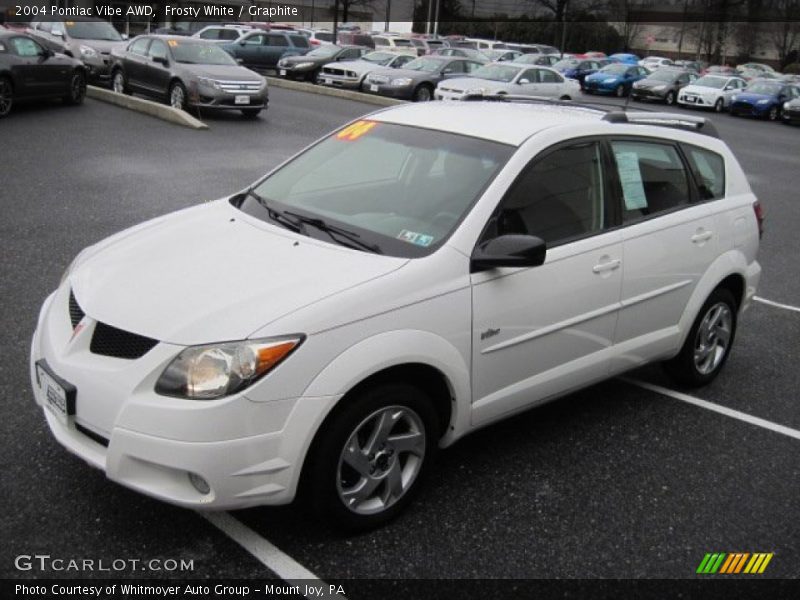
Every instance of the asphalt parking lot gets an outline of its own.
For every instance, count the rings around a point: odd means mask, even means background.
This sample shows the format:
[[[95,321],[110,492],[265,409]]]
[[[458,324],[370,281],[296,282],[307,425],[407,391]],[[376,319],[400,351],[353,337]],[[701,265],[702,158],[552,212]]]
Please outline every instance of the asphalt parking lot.
[[[436,472],[408,512],[383,530],[346,538],[320,527],[295,506],[232,513],[258,539],[267,540],[323,581],[369,578],[690,578],[706,552],[771,552],[775,555],[763,577],[796,578],[800,573],[800,370],[796,369],[800,354],[800,204],[796,203],[800,169],[800,128],[721,115],[713,117],[721,135],[735,152],[766,209],[767,223],[759,260],[764,270],[758,296],[786,307],[757,302],[741,322],[732,356],[720,377],[709,387],[690,392],[677,387],[652,366],[591,388],[470,435],[440,455]],[[374,110],[372,105],[274,88],[269,110],[254,123],[229,114],[208,118],[209,131],[189,130],[90,99],[80,108],[49,104],[22,107],[0,125],[0,184],[3,309],[0,331],[9,360],[0,362],[3,448],[0,459],[4,511],[0,523],[0,577],[104,576],[99,573],[21,572],[14,567],[16,555],[37,553],[63,557],[193,559],[195,570],[174,575],[192,578],[285,578],[198,514],[162,504],[108,482],[102,474],[66,452],[52,438],[28,388],[28,351],[38,309],[74,255],[82,248],[137,222],[241,189],[288,156],[345,121]],[[688,403],[673,393],[680,392],[778,425],[772,428]],[[164,572],[122,572],[118,576],[163,577]],[[645,390],[637,380],[660,387]]]

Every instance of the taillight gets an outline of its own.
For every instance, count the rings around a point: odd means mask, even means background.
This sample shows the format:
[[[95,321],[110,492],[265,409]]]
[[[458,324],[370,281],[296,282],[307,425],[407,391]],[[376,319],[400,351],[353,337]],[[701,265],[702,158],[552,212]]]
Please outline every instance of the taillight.
[[[753,203],[753,209],[757,220],[758,226],[759,235],[760,239],[763,236],[765,215],[764,210],[762,206],[758,200]]]
[[[320,41],[315,39],[311,39],[310,42],[311,44],[317,46],[315,45],[320,45],[321,42]]]

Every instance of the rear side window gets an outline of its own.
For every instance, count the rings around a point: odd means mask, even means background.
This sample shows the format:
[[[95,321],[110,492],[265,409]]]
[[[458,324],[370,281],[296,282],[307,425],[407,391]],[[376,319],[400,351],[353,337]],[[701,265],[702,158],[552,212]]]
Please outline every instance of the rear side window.
[[[601,231],[604,227],[604,185],[600,147],[597,142],[585,142],[558,149],[534,161],[516,181],[502,202],[497,216],[496,231],[487,231],[488,236],[510,234],[527,234],[540,237],[550,246]]]
[[[306,37],[301,35],[293,35],[289,36],[294,46],[301,48],[306,48],[310,47],[310,43]]]
[[[220,31],[215,29],[207,30],[199,34],[200,39],[219,39],[219,35]]]
[[[684,150],[697,183],[701,198],[706,200],[723,198],[725,193],[725,178],[724,159],[717,153],[693,146],[684,146]]]
[[[373,39],[374,42],[376,47],[379,46],[388,46],[390,45],[388,41],[385,38],[375,37]]]
[[[218,30],[218,38],[222,40],[236,40],[240,35],[239,31],[232,29],[225,29],[221,30]]]
[[[288,46],[288,42],[284,36],[280,35],[267,35],[267,45],[272,46],[279,46],[281,47]]]
[[[611,145],[616,167],[618,179],[621,185],[623,198],[623,221],[630,221],[668,211],[688,204],[690,199],[688,179],[681,159],[675,146],[668,144],[633,141],[612,141]]]

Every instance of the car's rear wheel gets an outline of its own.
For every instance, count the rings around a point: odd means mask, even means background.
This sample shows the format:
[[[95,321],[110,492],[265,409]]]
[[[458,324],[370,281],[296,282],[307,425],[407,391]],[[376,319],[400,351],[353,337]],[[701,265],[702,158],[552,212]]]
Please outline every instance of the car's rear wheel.
[[[665,99],[665,103],[670,106],[674,105],[676,100],[676,95],[674,91],[670,91],[666,94]]]
[[[76,71],[71,76],[67,95],[62,98],[64,102],[71,105],[79,105],[83,103],[86,93],[86,78],[84,72]]]
[[[303,476],[303,497],[322,520],[336,527],[348,530],[363,530],[382,525],[398,515],[410,502],[431,462],[436,449],[438,423],[431,399],[416,387],[403,383],[385,383],[366,389],[334,412],[323,425],[311,449]]]
[[[13,104],[13,86],[10,80],[5,77],[0,77],[0,118],[7,116],[11,111]]]
[[[186,100],[186,90],[183,84],[179,81],[175,81],[170,85],[169,92],[169,102],[171,107],[180,110],[185,110],[187,105]]]
[[[720,98],[715,102],[714,107],[715,112],[720,113],[724,111],[724,99]]]
[[[702,386],[712,381],[720,371],[728,357],[734,340],[737,322],[737,304],[731,292],[723,288],[717,288],[711,294],[699,312],[679,353],[676,357],[664,363],[664,367],[668,374],[679,382],[692,387]]]
[[[432,100],[433,94],[432,89],[429,85],[421,84],[414,91],[412,99],[416,102],[426,102]]]
[[[112,88],[114,92],[121,94],[129,94],[131,93],[128,87],[126,78],[124,73],[120,68],[114,71],[112,78]]]
[[[248,109],[241,109],[241,113],[245,118],[252,119],[256,118],[261,112],[262,108],[252,108]]]
[[[564,101],[569,101],[573,99],[568,95],[564,95],[560,97],[559,100]]]

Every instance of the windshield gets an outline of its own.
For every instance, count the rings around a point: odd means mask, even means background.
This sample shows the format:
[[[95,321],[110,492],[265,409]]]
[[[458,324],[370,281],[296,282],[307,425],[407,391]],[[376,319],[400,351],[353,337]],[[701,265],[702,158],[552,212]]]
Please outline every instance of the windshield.
[[[559,70],[561,69],[565,69],[572,68],[580,62],[576,59],[565,59],[561,60],[554,64],[554,68]]]
[[[780,92],[782,86],[774,84],[766,83],[754,83],[747,88],[747,93],[761,94],[766,95],[777,96]]]
[[[647,77],[647,80],[651,81],[670,82],[676,79],[679,74],[678,72],[669,70],[662,70],[657,71]]]
[[[628,69],[630,65],[612,64],[604,67],[600,69],[600,72],[607,74],[618,75],[624,74]]]
[[[121,41],[122,37],[110,23],[98,21],[66,21],[65,26],[70,37],[76,39],[100,40],[113,41]]]
[[[727,79],[719,77],[707,76],[698,79],[692,84],[697,86],[713,88],[717,89],[721,89],[726,85]]]
[[[305,54],[305,56],[312,57],[329,57],[334,55],[342,49],[337,46],[333,45],[328,45],[324,46],[321,46]]]
[[[513,152],[512,146],[465,136],[408,126],[360,120],[331,135],[270,175],[253,189],[273,209],[322,219],[327,223],[357,233],[361,241],[380,247],[381,252],[394,256],[413,257],[429,254],[447,238]],[[256,199],[250,196],[239,201],[239,208],[259,218],[270,220],[268,213]],[[330,237],[310,226],[306,233],[331,241]]]
[[[510,82],[521,70],[512,66],[493,64],[483,66],[472,72],[471,77],[484,79],[501,82]]]
[[[436,72],[442,67],[443,61],[423,57],[411,61],[404,66],[402,69],[429,72]]]
[[[211,65],[229,65],[236,66],[237,62],[226,52],[213,43],[204,43],[190,42],[182,40],[171,40],[168,42],[177,63]]]
[[[371,52],[361,57],[361,61],[362,60],[372,63],[381,65],[385,65],[389,63],[396,55],[391,53],[381,52]]]

